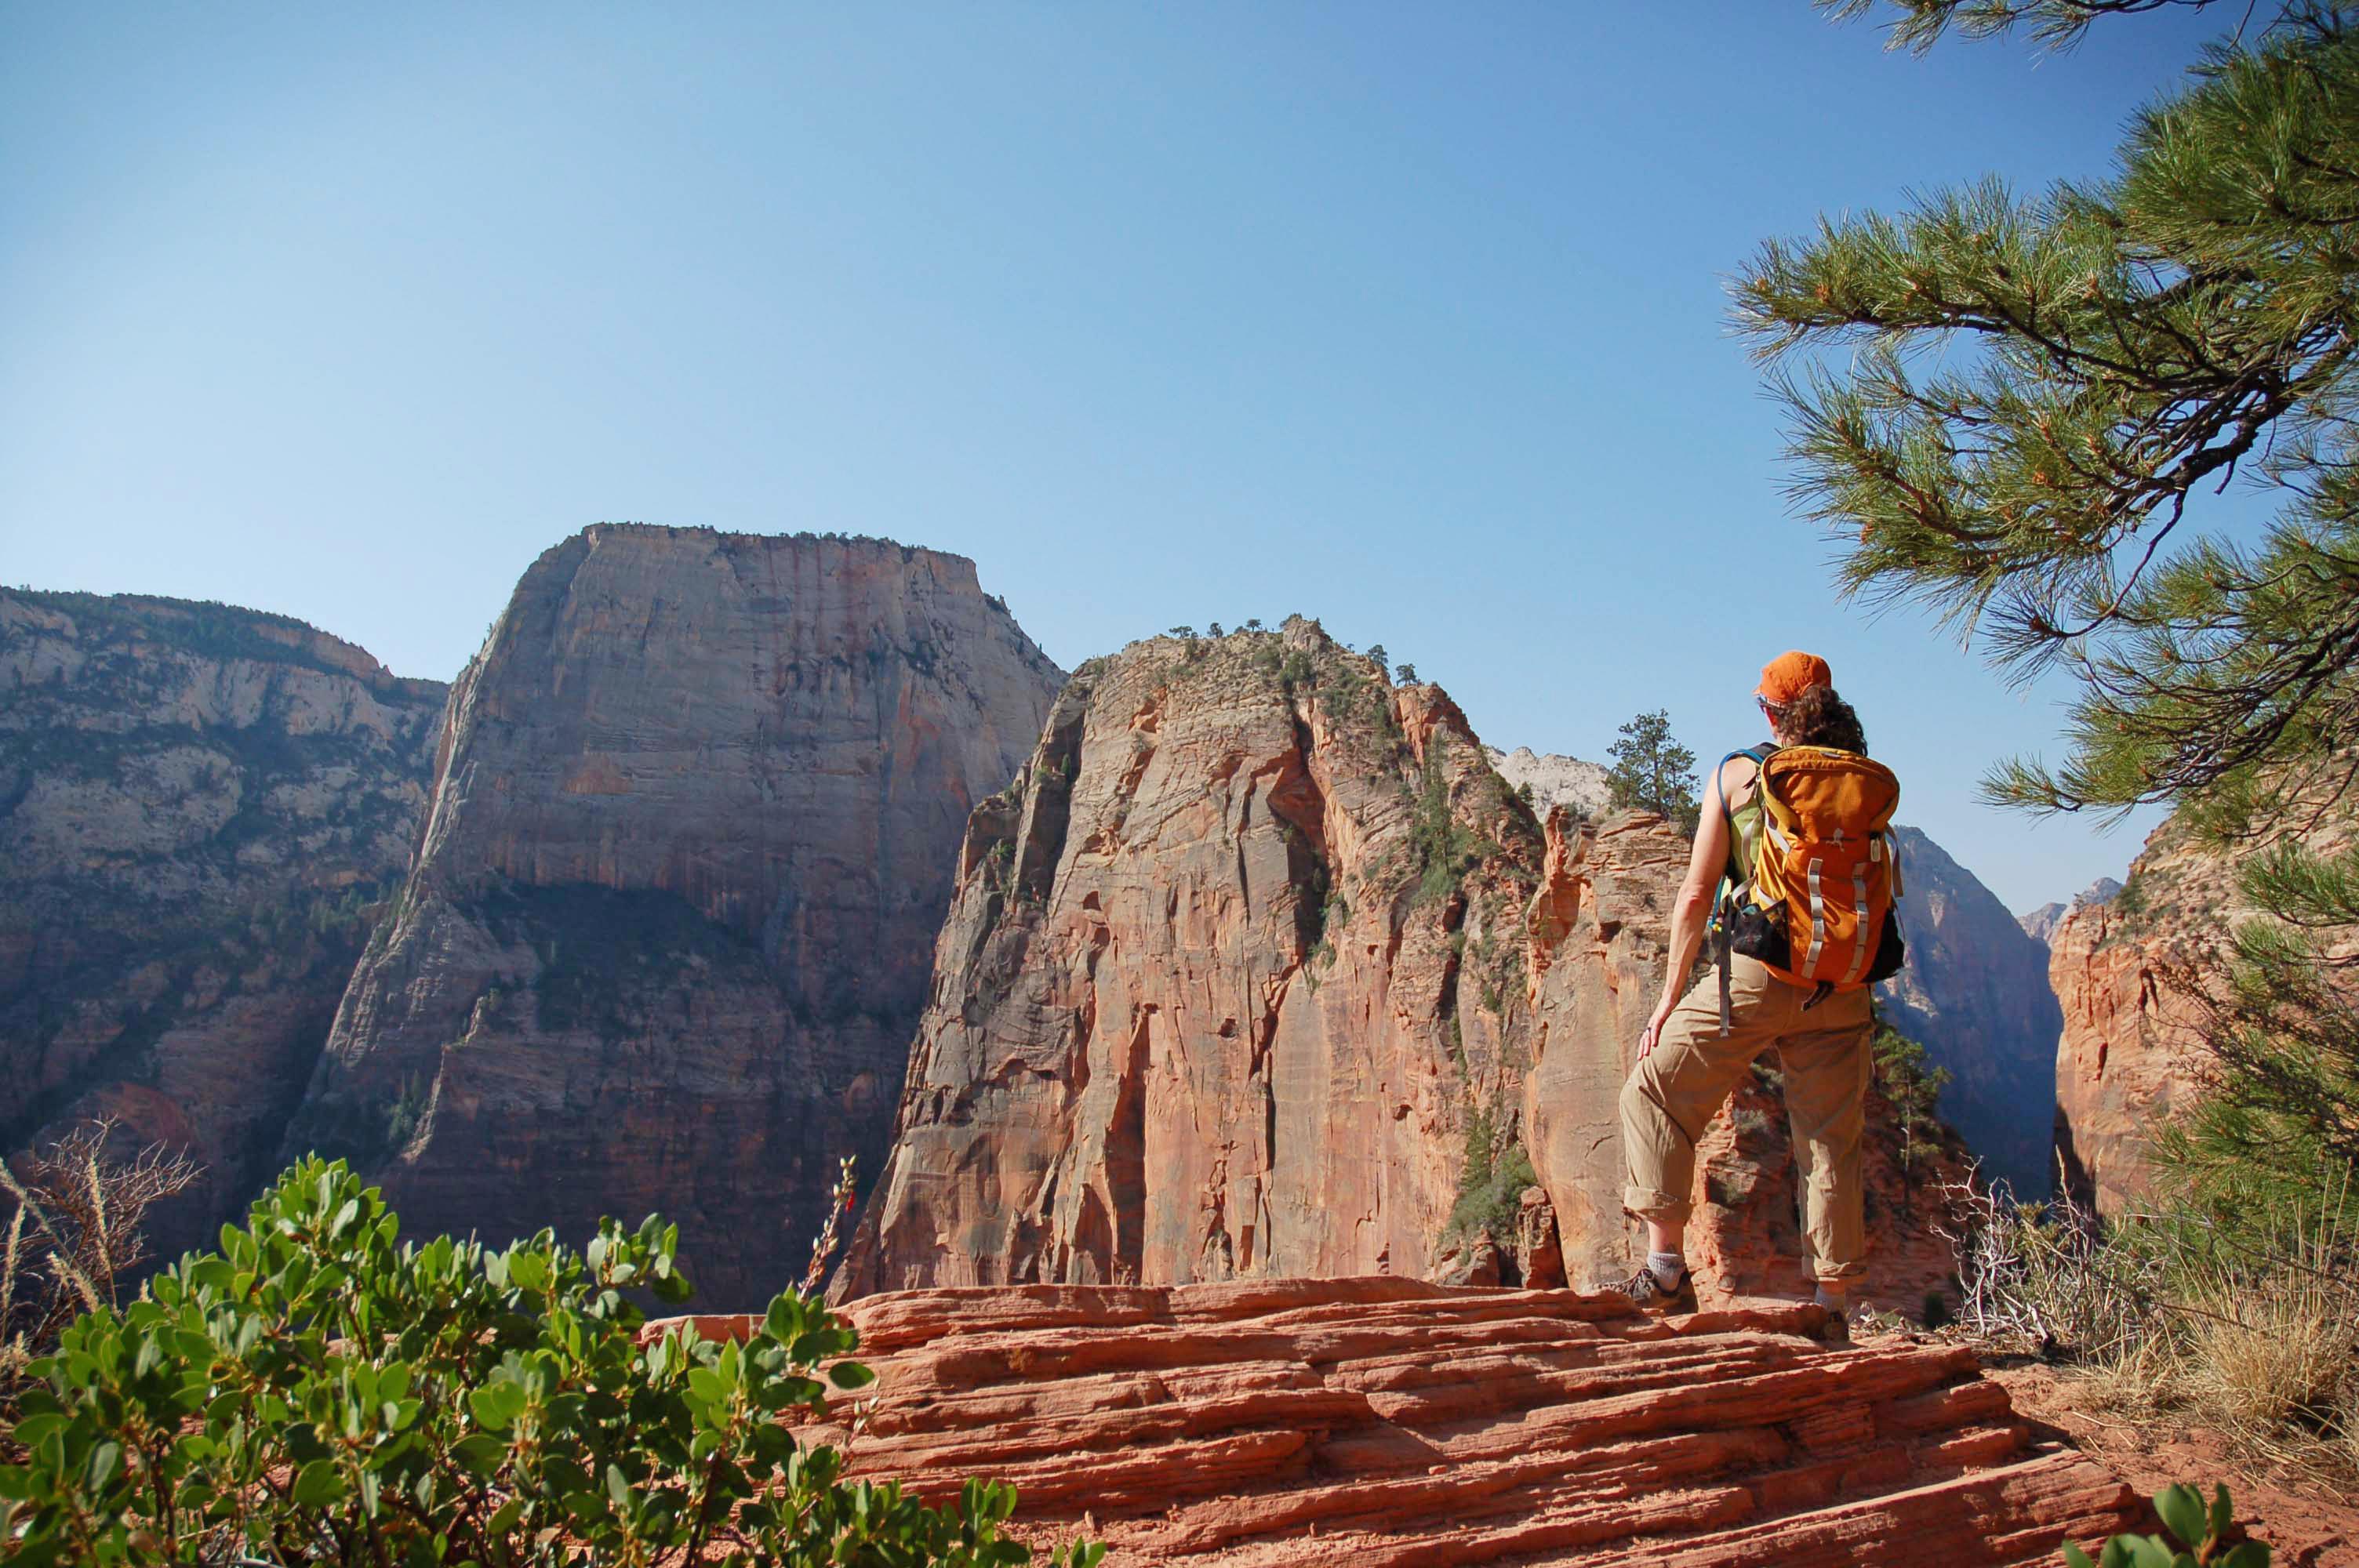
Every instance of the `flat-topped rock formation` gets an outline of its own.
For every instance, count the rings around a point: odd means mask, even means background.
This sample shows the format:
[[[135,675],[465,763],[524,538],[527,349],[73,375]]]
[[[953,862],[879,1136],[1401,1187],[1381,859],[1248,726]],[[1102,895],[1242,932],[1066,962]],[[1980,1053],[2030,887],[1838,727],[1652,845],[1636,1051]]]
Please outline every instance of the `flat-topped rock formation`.
[[[979,585],[971,561],[885,541],[602,524],[558,545],[536,561],[451,695],[421,849],[394,914],[356,968],[288,1154],[313,1146],[351,1154],[419,1229],[506,1238],[549,1226],[580,1236],[604,1215],[676,1218],[725,1304],[758,1301],[796,1275],[844,1153],[878,1166],[967,816],[1030,754],[1061,675]]]
[[[0,1155],[44,1141],[92,1118],[113,1119],[123,1150],[160,1141],[204,1167],[199,1184],[150,1214],[146,1232],[163,1257],[209,1240],[270,1173],[280,1134],[308,1080],[370,925],[404,873],[422,819],[445,687],[394,676],[361,649],[288,617],[222,605],[148,597],[0,589]]]
[[[848,1447],[852,1477],[898,1480],[930,1500],[950,1497],[968,1475],[1007,1480],[1018,1488],[1018,1532],[1040,1545],[1082,1534],[1111,1543],[1109,1564],[1245,1568],[1428,1568],[1446,1564],[1952,1564],[2052,1563],[2063,1539],[2090,1543],[2140,1517],[2131,1490],[2099,1465],[2035,1433],[1962,1347],[1899,1342],[1832,1349],[1801,1336],[1819,1314],[1802,1305],[1648,1320],[1614,1300],[1560,1291],[1450,1289],[1387,1277],[1141,1288],[1035,1286],[912,1292],[870,1297],[849,1307],[864,1362],[878,1371],[859,1429],[814,1425],[810,1437]],[[742,1337],[747,1320],[701,1320],[702,1332]]]

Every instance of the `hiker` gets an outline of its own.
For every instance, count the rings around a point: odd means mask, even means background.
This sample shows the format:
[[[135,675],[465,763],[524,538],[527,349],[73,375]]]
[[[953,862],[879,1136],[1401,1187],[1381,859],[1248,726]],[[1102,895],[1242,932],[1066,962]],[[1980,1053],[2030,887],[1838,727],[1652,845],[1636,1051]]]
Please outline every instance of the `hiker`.
[[[1830,1337],[1844,1337],[1849,1293],[1864,1272],[1861,1159],[1864,1098],[1872,1073],[1870,984],[1900,967],[1898,923],[1888,914],[1899,881],[1887,830],[1899,787],[1890,772],[1869,761],[1858,716],[1834,691],[1829,665],[1815,654],[1788,651],[1765,666],[1755,696],[1777,742],[1728,754],[1709,779],[1689,869],[1673,913],[1667,978],[1620,1098],[1625,1173],[1625,1207],[1648,1227],[1647,1264],[1614,1288],[1650,1312],[1695,1311],[1695,1294],[1683,1253],[1697,1139],[1755,1058],[1774,1046],[1782,1061],[1794,1148],[1805,1189],[1807,1246]],[[1713,968],[1681,997],[1680,989],[1709,935]]]

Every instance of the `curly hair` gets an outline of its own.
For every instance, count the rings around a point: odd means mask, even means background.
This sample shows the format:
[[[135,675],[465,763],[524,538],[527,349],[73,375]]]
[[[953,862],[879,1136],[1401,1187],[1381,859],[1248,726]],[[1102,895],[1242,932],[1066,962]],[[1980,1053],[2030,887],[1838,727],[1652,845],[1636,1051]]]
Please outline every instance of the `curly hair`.
[[[1829,686],[1818,685],[1808,687],[1777,713],[1777,727],[1783,744],[1829,747],[1867,755],[1868,748],[1863,727],[1855,710]]]

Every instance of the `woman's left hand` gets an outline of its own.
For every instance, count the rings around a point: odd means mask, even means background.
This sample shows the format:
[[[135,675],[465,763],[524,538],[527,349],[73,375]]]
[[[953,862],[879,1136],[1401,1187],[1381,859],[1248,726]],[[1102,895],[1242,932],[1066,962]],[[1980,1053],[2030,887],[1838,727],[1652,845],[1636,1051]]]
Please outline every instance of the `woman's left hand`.
[[[1668,999],[1660,1002],[1643,1031],[1638,1043],[1636,1059],[1643,1062],[1656,1047],[1661,1032],[1675,1004],[1672,1000]]]

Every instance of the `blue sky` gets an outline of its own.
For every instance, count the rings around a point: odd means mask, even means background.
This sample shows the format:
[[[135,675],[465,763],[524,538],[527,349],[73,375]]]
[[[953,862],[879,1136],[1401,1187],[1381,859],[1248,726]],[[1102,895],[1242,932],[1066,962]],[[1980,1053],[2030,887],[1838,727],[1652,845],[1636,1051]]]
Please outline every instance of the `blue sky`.
[[[1659,705],[1699,752],[1755,738],[1747,692],[1764,657],[1797,643],[1826,654],[1919,823],[2020,910],[2121,871],[2147,824],[2034,823],[1978,806],[1973,782],[1996,756],[2053,749],[2060,685],[2016,693],[1918,616],[1838,602],[1822,539],[1787,511],[1777,413],[1726,321],[1724,281],[1762,237],[1993,170],[2028,187],[2104,172],[2126,114],[2175,80],[2226,14],[2120,21],[2060,58],[2009,40],[1893,56],[1869,25],[1833,26],[1801,0],[1668,5],[6,6],[0,19],[0,580],[222,600],[302,616],[417,676],[455,674],[534,555],[596,520],[874,533],[968,554],[1047,651],[1067,665],[1164,627],[1306,612],[1447,684],[1487,740],[1601,758],[1623,719]]]

